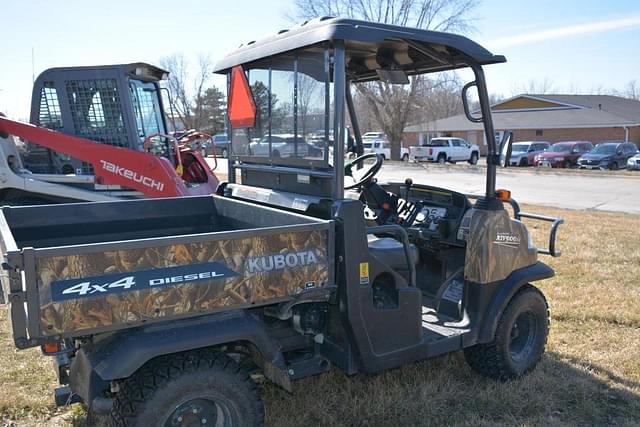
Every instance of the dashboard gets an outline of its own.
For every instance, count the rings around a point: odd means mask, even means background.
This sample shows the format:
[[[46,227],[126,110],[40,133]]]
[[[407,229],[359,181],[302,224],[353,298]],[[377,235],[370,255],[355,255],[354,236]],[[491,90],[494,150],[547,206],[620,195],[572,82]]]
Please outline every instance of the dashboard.
[[[427,240],[459,246],[465,243],[457,239],[457,231],[465,213],[471,206],[467,197],[463,194],[437,187],[414,184],[407,189],[407,184],[387,184],[382,187],[387,191],[398,196],[396,213],[386,218],[386,223],[393,223],[405,227],[410,237],[416,240]]]

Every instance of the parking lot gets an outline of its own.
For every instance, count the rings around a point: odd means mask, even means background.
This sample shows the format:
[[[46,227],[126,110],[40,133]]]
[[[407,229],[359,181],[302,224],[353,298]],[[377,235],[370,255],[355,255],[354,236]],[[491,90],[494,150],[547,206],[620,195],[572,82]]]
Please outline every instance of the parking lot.
[[[640,214],[640,197],[638,197],[640,182],[640,173],[545,169],[515,168],[499,169],[497,176],[497,187],[511,190],[513,198],[521,203],[572,209],[583,209],[632,213]],[[468,194],[481,195],[484,191],[484,182],[485,170],[483,165],[472,167],[465,164],[447,165],[443,166],[431,163],[411,163],[389,162],[383,166],[379,176],[380,180],[401,182],[410,177],[417,183],[442,187]],[[221,160],[215,172],[222,180],[226,180],[227,167],[225,158]],[[213,166],[213,159],[209,158],[209,163]]]

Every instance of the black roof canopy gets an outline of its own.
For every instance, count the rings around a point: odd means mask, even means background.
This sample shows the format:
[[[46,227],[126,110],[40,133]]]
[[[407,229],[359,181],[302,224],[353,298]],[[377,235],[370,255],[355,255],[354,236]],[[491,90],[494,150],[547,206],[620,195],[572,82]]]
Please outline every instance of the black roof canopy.
[[[245,64],[276,55],[325,42],[345,41],[347,73],[351,80],[362,81],[377,79],[376,69],[389,68],[401,70],[410,75],[455,69],[475,64],[483,65],[506,62],[503,56],[493,54],[468,38],[454,34],[341,18],[324,17],[306,21],[288,30],[281,30],[276,34],[244,44],[217,63],[214,72],[225,73],[233,66]]]

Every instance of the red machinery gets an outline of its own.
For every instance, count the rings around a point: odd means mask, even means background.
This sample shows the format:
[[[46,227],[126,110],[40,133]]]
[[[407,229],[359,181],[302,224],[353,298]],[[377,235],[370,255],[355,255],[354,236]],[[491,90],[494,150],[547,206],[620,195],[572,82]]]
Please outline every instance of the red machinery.
[[[0,152],[0,200],[5,203],[40,202],[64,202],[80,200],[94,201],[136,197],[168,197],[213,194],[219,182],[208,166],[200,150],[193,147],[194,139],[206,140],[211,137],[199,132],[191,131],[170,137],[160,83],[168,77],[169,72],[145,63],[132,63],[100,66],[55,68],[44,71],[35,81],[31,103],[30,125],[0,117]],[[27,141],[23,150],[19,150],[10,134]]]
[[[0,133],[10,134],[91,164],[94,168],[96,184],[117,185],[136,190],[149,197],[168,197],[213,194],[219,182],[199,152],[181,146],[175,138],[165,135],[152,135],[146,138],[145,147],[154,138],[164,138],[173,154],[174,165],[168,158],[126,148],[103,144],[75,136],[65,134],[40,127],[0,117]]]

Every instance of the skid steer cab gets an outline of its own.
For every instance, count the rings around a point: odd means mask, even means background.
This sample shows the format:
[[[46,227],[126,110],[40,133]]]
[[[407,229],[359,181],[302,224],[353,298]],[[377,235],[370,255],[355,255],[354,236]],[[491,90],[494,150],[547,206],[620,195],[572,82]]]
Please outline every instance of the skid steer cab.
[[[192,130],[175,132],[176,123],[174,111],[165,111],[160,83],[168,78],[169,72],[145,63],[56,68],[45,70],[34,82],[31,106],[30,125],[0,117],[0,171],[3,177],[0,187],[0,200],[6,204],[28,204],[52,202],[116,200],[122,198],[164,197],[213,194],[216,190],[218,181],[205,160],[200,142],[211,140],[210,135]],[[25,143],[18,147],[11,135],[21,138]],[[174,132],[168,132],[171,124],[174,128]]]
[[[294,380],[326,372],[333,365],[349,375],[376,372],[451,352],[462,351],[471,367],[480,374],[500,380],[517,378],[534,369],[544,352],[549,322],[547,300],[532,283],[554,276],[554,271],[538,259],[540,253],[558,256],[554,239],[561,220],[522,212],[506,190],[496,190],[496,167],[509,164],[510,134],[499,143],[495,139],[483,67],[505,61],[470,40],[457,35],[336,18],[319,18],[240,47],[217,63],[215,72],[228,76],[229,177],[214,196],[168,199],[1,209],[0,225],[7,275],[2,277],[10,306],[15,344],[20,348],[38,346],[56,358],[61,384],[55,395],[61,404],[82,400],[92,416],[105,415],[118,425],[205,425],[246,426],[263,424],[264,410],[253,378],[259,374],[290,391]],[[415,76],[453,70],[468,67],[476,78],[465,87],[463,102],[469,119],[482,123],[488,150],[485,194],[477,199],[424,182],[379,183],[376,177],[383,166],[383,157],[369,153],[345,163],[346,146],[361,152],[362,138],[351,94],[357,84],[405,84]],[[536,249],[522,218],[551,222],[548,247]],[[467,90],[476,87],[481,113],[469,112]],[[347,119],[354,133],[355,144],[348,144]],[[119,213],[125,211],[130,219],[124,222]]]

